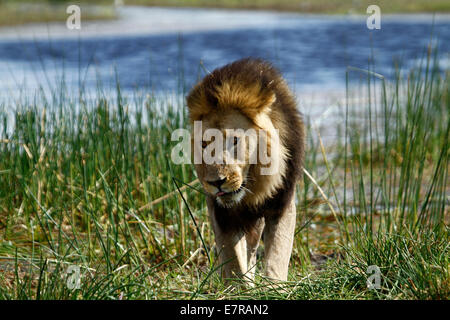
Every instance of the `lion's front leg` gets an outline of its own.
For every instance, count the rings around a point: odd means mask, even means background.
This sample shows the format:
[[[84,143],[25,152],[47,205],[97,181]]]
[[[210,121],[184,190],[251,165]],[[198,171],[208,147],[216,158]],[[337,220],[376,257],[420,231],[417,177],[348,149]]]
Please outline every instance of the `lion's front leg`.
[[[255,225],[246,233],[247,247],[247,267],[248,269],[245,277],[252,281],[254,280],[256,269],[257,256],[257,252],[263,231],[265,223],[263,218],[259,218],[255,223]]]
[[[219,264],[221,267],[221,272],[222,276],[229,279],[232,278],[240,277],[247,272],[247,246],[245,234],[243,231],[235,230],[224,232],[217,222],[212,206],[208,206],[209,213],[215,236],[216,248],[219,259]]]
[[[215,232],[216,246],[219,258],[219,263],[221,266],[223,277],[227,279],[242,277],[247,271],[247,246],[245,234],[242,232],[232,232],[224,233],[219,230]]]
[[[294,200],[292,200],[286,211],[281,214],[278,218],[266,218],[266,224],[264,232],[264,255],[265,275],[272,279],[276,280],[287,281],[289,262],[292,250],[295,231],[296,215],[296,209]]]

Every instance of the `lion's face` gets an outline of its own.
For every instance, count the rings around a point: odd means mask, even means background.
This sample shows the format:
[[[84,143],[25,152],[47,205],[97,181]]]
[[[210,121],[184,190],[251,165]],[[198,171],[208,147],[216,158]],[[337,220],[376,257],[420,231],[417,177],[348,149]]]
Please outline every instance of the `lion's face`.
[[[214,197],[219,205],[226,207],[231,207],[241,202],[250,191],[251,186],[250,169],[250,157],[255,148],[255,137],[248,134],[249,129],[256,130],[251,121],[238,111],[232,111],[225,113],[212,113],[203,117],[201,121],[201,141],[197,141],[194,137],[194,150],[202,151],[203,157],[201,163],[196,165],[197,175],[203,186],[205,191]],[[222,142],[218,143],[221,138]]]

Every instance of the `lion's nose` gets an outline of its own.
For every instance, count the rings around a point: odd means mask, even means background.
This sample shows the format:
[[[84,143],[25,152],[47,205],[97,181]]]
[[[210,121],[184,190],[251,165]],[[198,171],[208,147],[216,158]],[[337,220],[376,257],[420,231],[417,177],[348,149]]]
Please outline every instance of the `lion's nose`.
[[[213,181],[206,181],[210,184],[218,188],[220,188],[220,187],[226,180],[226,178],[222,179]]]

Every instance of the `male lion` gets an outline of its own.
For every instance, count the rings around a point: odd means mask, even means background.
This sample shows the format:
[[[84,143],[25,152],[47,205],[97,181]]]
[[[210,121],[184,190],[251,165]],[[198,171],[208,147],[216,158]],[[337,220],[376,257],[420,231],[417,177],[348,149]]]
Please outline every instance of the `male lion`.
[[[248,58],[237,61],[215,70],[196,85],[187,96],[189,115],[192,124],[201,122],[200,141],[193,140],[194,150],[199,150],[202,154],[212,141],[205,140],[205,133],[210,129],[216,129],[225,136],[226,149],[223,153],[214,151],[220,160],[210,164],[203,162],[195,164],[197,175],[207,194],[207,206],[216,239],[216,248],[219,254],[219,263],[223,264],[222,273],[227,279],[235,275],[254,280],[257,248],[262,237],[264,244],[264,257],[265,275],[274,280],[287,280],[289,262],[292,249],[296,219],[295,192],[296,184],[301,176],[305,141],[304,127],[301,114],[297,111],[295,99],[281,75],[271,64],[259,59]],[[258,158],[256,162],[249,161],[254,152],[249,146],[256,142],[258,148],[266,150],[271,163],[263,163]],[[239,150],[244,152],[241,161],[232,161],[231,153]],[[250,128],[258,133],[258,138],[245,134]],[[270,166],[274,169],[269,174],[261,172]],[[234,129],[231,144],[228,135],[230,129]]]

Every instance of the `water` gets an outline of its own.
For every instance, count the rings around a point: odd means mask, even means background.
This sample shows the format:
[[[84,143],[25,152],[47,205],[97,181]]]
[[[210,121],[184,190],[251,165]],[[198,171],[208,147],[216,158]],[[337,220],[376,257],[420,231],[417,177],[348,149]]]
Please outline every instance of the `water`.
[[[425,55],[432,35],[432,45],[437,46],[442,58],[442,67],[447,69],[450,44],[450,16],[442,15],[435,18],[433,25],[433,15],[412,15],[382,16],[381,30],[367,30],[365,16],[325,16],[263,12],[192,9],[172,9],[124,7],[119,9],[119,20],[110,22],[84,23],[80,33],[67,30],[64,23],[57,23],[46,26],[40,25],[0,29],[0,96],[5,97],[32,92],[41,85],[46,90],[53,88],[64,78],[68,88],[75,88],[81,83],[88,89],[94,89],[97,85],[115,87],[116,75],[124,92],[131,92],[135,90],[183,93],[183,87],[187,90],[208,71],[242,57],[253,56],[270,60],[281,70],[291,86],[298,92],[316,92],[319,96],[327,92],[341,92],[345,86],[345,73],[347,65],[366,69],[372,55],[376,72],[391,78],[395,61],[408,68],[419,62]]]

